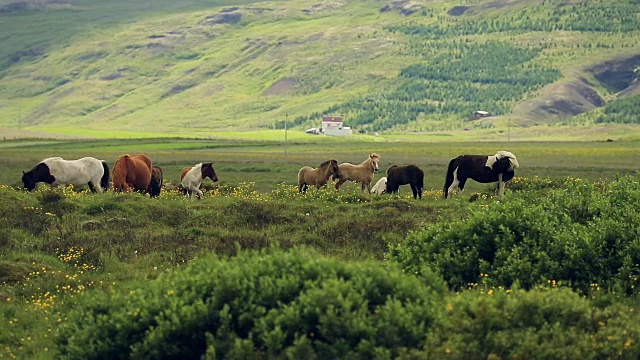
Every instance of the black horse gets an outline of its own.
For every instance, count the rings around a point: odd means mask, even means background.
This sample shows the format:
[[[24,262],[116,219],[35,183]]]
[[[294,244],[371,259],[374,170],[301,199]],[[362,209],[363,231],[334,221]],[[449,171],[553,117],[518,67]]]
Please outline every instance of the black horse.
[[[158,166],[153,165],[152,168],[152,173],[150,182],[148,186],[147,191],[151,198],[156,197],[160,195],[163,183],[163,169]]]
[[[424,173],[420,168],[415,165],[410,165],[402,166],[394,165],[387,169],[386,175],[387,179],[386,190],[387,193],[397,193],[401,185],[409,184],[412,190],[414,199],[418,197],[422,200],[422,190],[424,186]]]
[[[490,156],[484,155],[461,155],[451,160],[449,164],[443,191],[445,199],[454,193],[463,191],[465,184],[468,179],[472,179],[478,182],[483,183],[499,182],[498,195],[500,198],[504,193],[504,183],[512,179],[515,174],[514,170],[519,166],[517,159],[512,153],[505,151],[500,151],[495,155]]]

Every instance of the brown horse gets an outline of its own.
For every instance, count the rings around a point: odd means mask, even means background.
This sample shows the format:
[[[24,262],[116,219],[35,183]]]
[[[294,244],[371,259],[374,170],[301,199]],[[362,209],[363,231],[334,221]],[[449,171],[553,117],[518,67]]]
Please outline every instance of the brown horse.
[[[308,185],[315,185],[317,189],[327,184],[330,177],[338,178],[340,177],[339,168],[337,160],[333,159],[324,162],[316,169],[309,166],[304,166],[299,170],[298,175],[299,193],[306,192]]]
[[[112,174],[113,185],[116,192],[128,192],[132,189],[136,191],[146,192],[149,186],[152,174],[152,163],[150,158],[143,154],[137,155],[122,155],[115,162]]]
[[[185,192],[185,195],[190,194],[192,198],[195,193],[199,199],[202,199],[203,194],[200,188],[202,181],[208,177],[214,182],[218,181],[218,178],[212,165],[212,163],[199,163],[192,167],[183,168],[181,174],[181,184]]]
[[[379,164],[380,156],[375,153],[371,153],[368,158],[359,165],[355,165],[348,163],[343,163],[339,165],[340,179],[335,185],[335,189],[338,190],[341,185],[348,180],[361,183],[361,191],[364,191],[365,187],[366,187],[370,195],[371,192],[371,181],[373,180],[374,174],[379,168]]]
[[[153,165],[152,168],[152,173],[150,182],[148,186],[147,192],[149,193],[150,197],[159,197],[163,183],[163,169],[158,166]]]

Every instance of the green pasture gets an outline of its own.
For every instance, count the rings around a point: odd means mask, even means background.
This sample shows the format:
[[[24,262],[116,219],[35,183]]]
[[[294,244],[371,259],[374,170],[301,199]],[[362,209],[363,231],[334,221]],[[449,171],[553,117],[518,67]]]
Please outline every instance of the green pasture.
[[[395,164],[416,164],[425,171],[425,189],[440,190],[443,183],[447,165],[452,158],[462,154],[492,154],[499,150],[508,150],[517,155],[521,167],[516,172],[516,176],[529,177],[610,179],[622,174],[632,174],[638,172],[637,157],[640,152],[640,142],[428,142],[413,138],[401,140],[370,138],[360,138],[358,142],[347,139],[307,136],[292,139],[285,145],[283,141],[252,140],[166,138],[95,140],[28,140],[0,142],[0,183],[15,186],[20,185],[21,172],[28,170],[38,162],[48,157],[59,156],[69,159],[91,156],[106,160],[110,167],[120,155],[143,153],[151,157],[152,161],[164,170],[165,182],[177,183],[181,169],[202,162],[212,161],[220,180],[219,185],[228,185],[252,181],[258,191],[268,192],[278,184],[296,184],[298,170],[305,165],[316,167],[325,160],[335,159],[341,162],[359,163],[365,160],[370,153],[378,153],[381,157],[381,171],[375,177],[374,181],[381,177],[389,166]],[[469,180],[466,190],[473,191],[484,187]],[[356,189],[357,185],[347,183],[346,189]]]

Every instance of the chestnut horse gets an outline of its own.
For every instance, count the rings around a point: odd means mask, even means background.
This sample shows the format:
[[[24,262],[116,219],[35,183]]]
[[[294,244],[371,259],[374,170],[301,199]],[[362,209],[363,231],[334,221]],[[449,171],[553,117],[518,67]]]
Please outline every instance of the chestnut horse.
[[[299,170],[298,175],[299,193],[306,192],[308,185],[315,185],[317,189],[327,184],[330,177],[338,178],[340,177],[339,168],[337,160],[333,159],[324,162],[316,169],[309,166],[304,166]]]
[[[115,162],[112,175],[114,191],[119,192],[128,192],[132,190],[146,192],[149,186],[152,174],[152,163],[150,158],[143,154],[133,155],[121,155]]]
[[[212,163],[199,163],[192,167],[183,168],[181,174],[181,184],[186,194],[192,196],[197,195],[198,199],[202,199],[203,193],[200,189],[203,180],[209,177],[213,182],[217,182],[218,178],[212,165]]]
[[[368,158],[359,165],[355,165],[348,163],[342,163],[339,165],[340,179],[335,185],[335,189],[338,190],[341,185],[348,180],[361,183],[361,191],[364,191],[365,187],[366,187],[370,195],[371,192],[371,181],[373,180],[374,174],[379,168],[379,164],[380,156],[375,153],[371,153]]]

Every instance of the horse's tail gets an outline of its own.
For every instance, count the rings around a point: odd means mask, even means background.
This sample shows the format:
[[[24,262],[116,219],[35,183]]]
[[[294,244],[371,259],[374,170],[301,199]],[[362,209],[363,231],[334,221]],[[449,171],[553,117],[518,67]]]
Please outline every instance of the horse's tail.
[[[128,170],[128,164],[131,160],[129,155],[123,155],[117,159],[114,165],[112,176],[113,185],[115,191],[128,191],[128,186],[126,182],[126,178]]]
[[[448,197],[448,189],[454,181],[454,172],[457,168],[458,158],[454,158],[449,163],[445,181],[444,188],[443,190],[445,199]]]
[[[102,160],[102,164],[104,171],[103,175],[100,182],[101,187],[105,190],[108,188],[109,182],[109,175],[110,171],[106,161]]]
[[[419,184],[421,189],[425,188],[424,187],[424,171],[418,168],[418,184]]]

